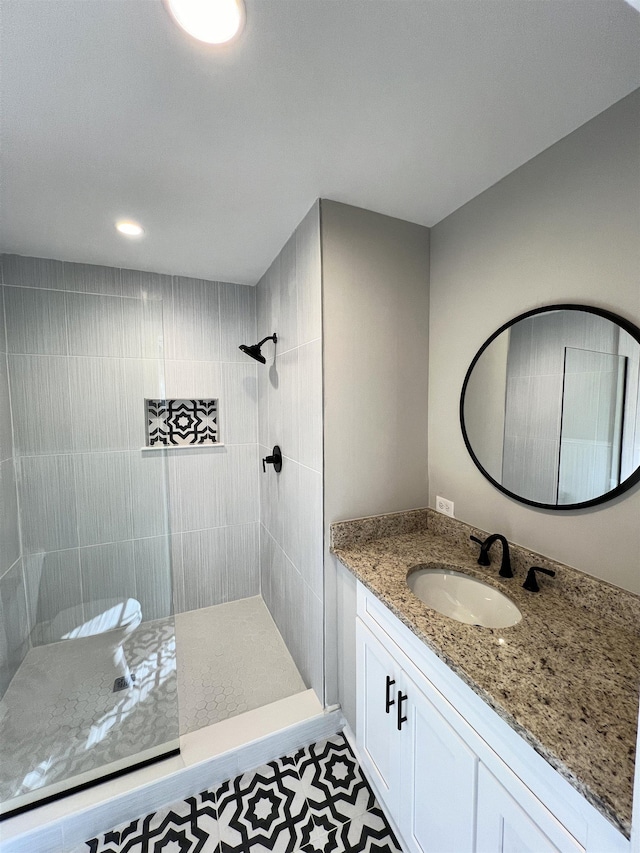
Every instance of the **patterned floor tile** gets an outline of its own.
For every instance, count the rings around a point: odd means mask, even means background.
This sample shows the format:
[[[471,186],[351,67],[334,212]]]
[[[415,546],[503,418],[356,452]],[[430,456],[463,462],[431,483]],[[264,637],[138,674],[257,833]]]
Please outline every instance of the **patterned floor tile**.
[[[375,798],[344,735],[339,734],[323,742],[312,745],[299,753],[298,762],[298,769],[310,809],[317,825],[327,832],[357,817],[375,806]]]
[[[341,734],[264,765],[208,791],[170,805],[139,819],[121,825],[86,842],[84,853],[234,853],[389,853],[401,853],[401,849],[373,795],[345,738]]]
[[[87,842],[88,853],[158,853],[162,851],[180,853],[214,853],[218,850],[219,838],[215,797],[213,792],[204,792],[196,796],[172,804],[142,818],[122,825]]]
[[[383,814],[379,808],[375,808],[328,832],[322,832],[306,845],[300,849],[305,853],[401,853],[401,849]]]
[[[221,786],[216,792],[222,853],[244,853],[267,850],[277,853],[290,853],[310,838],[314,827],[310,815],[301,781],[294,765],[286,759],[274,761]]]

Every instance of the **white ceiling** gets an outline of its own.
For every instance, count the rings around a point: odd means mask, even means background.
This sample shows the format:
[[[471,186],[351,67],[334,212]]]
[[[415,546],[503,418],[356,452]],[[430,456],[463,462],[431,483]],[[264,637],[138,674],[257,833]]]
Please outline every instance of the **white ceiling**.
[[[247,0],[247,29],[233,48],[208,48],[178,31],[160,0],[2,0],[0,250],[255,284],[317,196],[331,198],[430,226],[640,85],[640,14],[623,0]],[[113,220],[124,215],[138,219],[147,228],[144,240],[128,242],[113,230]]]

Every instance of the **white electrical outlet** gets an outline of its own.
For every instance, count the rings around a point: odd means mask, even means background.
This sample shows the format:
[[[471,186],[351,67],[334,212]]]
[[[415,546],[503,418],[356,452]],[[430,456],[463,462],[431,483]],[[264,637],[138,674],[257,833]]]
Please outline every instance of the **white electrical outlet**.
[[[438,496],[436,498],[436,509],[440,512],[451,517],[454,517],[454,502],[442,497]]]

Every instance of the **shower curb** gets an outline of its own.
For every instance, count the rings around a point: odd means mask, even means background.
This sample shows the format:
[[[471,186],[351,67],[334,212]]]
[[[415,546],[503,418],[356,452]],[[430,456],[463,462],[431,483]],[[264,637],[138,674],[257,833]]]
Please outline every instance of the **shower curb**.
[[[257,767],[280,756],[333,735],[344,727],[345,721],[340,708],[335,707],[220,754],[172,771],[161,778],[112,797],[105,801],[86,807],[22,832],[17,827],[14,833],[11,825],[25,816],[7,820],[0,827],[0,837],[3,853],[73,853],[87,839],[123,822],[134,819],[174,801],[185,798]],[[36,810],[28,814],[35,818]]]

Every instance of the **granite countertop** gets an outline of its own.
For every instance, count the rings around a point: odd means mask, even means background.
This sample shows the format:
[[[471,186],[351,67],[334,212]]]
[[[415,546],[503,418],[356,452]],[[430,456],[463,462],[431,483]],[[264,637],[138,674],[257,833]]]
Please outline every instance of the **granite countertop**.
[[[426,510],[332,525],[332,550],[340,561],[542,756],[626,836],[630,835],[638,704],[640,647],[640,598],[514,545],[511,550],[515,578],[500,578],[500,543],[491,549],[492,565],[484,568],[477,565],[478,546],[469,541],[470,534],[486,537],[484,532]],[[463,624],[426,607],[406,586],[407,569],[423,563],[450,566],[478,578],[507,594],[522,612],[522,622],[499,630]],[[530,593],[522,588],[526,569],[531,564],[551,567],[558,573],[554,579],[539,574],[540,594]]]

